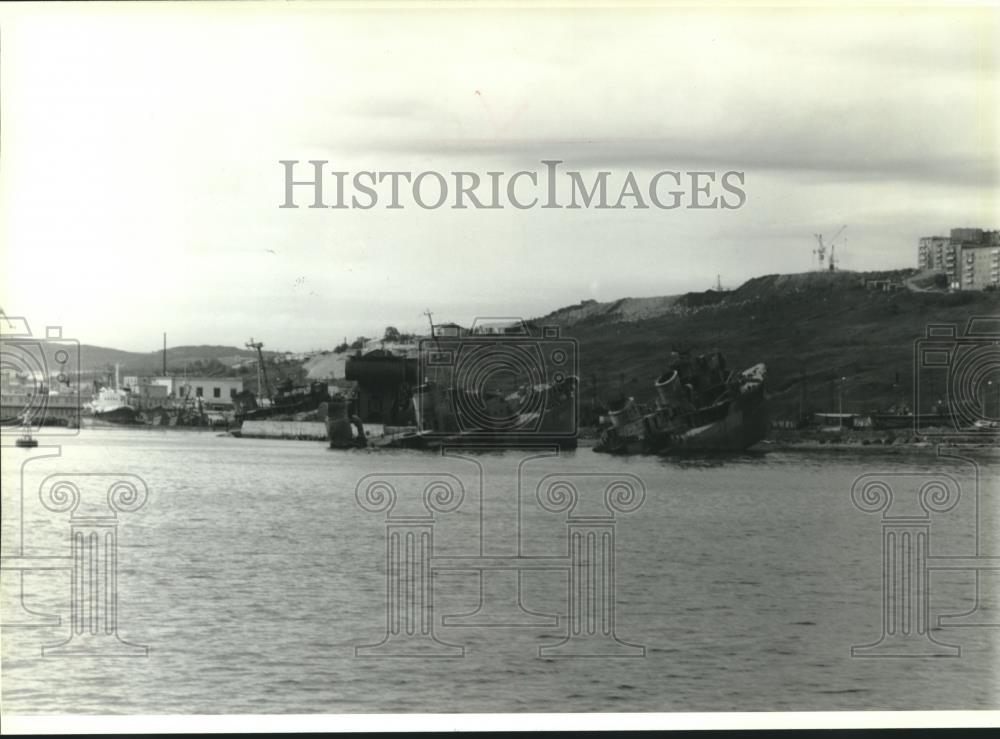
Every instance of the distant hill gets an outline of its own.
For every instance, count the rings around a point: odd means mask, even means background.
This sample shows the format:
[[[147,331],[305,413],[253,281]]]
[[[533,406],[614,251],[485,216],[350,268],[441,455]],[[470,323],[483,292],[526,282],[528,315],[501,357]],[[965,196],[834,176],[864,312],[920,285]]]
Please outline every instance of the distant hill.
[[[573,325],[584,321],[621,320],[636,320],[655,317],[673,312],[674,306],[682,296],[660,296],[662,297],[624,298],[616,301],[602,303],[595,300],[586,300],[579,304],[562,308],[537,321],[548,324]]]
[[[741,369],[761,361],[767,363],[774,416],[791,418],[802,412],[838,410],[838,378],[844,377],[843,404],[845,413],[878,410],[912,398],[914,341],[924,336],[927,323],[954,323],[961,335],[971,315],[1000,315],[1000,292],[948,292],[920,289],[916,285],[893,292],[866,289],[867,280],[889,280],[902,285],[916,274],[915,269],[886,272],[819,272],[755,277],[732,291],[710,291],[655,298],[630,298],[604,303],[589,301],[564,308],[536,320],[540,324],[556,324],[579,343],[582,402],[606,402],[625,393],[647,402],[654,398],[653,382],[665,369],[673,346],[690,347],[696,354],[718,349],[727,357],[729,369]]]
[[[85,372],[104,372],[119,364],[121,374],[157,374],[162,372],[163,357],[162,349],[146,353],[132,352],[84,344],[80,348],[81,370]],[[229,366],[242,359],[256,358],[256,351],[229,346],[207,345],[171,347],[167,349],[167,367],[182,369],[185,364],[215,360]],[[275,352],[264,351],[265,356],[273,356]]]

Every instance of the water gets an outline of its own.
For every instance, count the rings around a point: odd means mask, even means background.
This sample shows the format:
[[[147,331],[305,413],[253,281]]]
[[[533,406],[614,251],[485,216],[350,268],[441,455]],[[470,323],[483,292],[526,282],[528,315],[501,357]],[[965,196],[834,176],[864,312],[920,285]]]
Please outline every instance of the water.
[[[879,515],[860,512],[850,501],[851,482],[868,472],[928,475],[945,470],[963,486],[956,508],[934,517],[932,555],[975,553],[974,465],[935,459],[932,451],[766,452],[722,460],[616,459],[584,450],[523,462],[521,494],[515,481],[526,451],[475,455],[472,461],[404,451],[329,451],[320,443],[230,439],[206,433],[89,430],[63,443],[61,456],[35,459],[24,466],[24,554],[34,556],[68,554],[68,515],[43,509],[36,493],[43,479],[52,473],[137,473],[149,484],[149,500],[139,511],[119,514],[119,635],[125,641],[149,646],[148,658],[40,657],[40,648],[66,639],[70,614],[69,571],[30,571],[24,575],[25,604],[34,611],[61,616],[63,626],[4,629],[2,649],[3,709],[9,713],[266,713],[563,711],[902,710],[991,708],[998,706],[998,629],[947,628],[934,631],[936,640],[962,647],[961,658],[852,659],[850,646],[875,641],[881,632],[881,535]],[[639,658],[538,658],[538,648],[559,643],[566,627],[441,627],[441,617],[474,611],[479,598],[479,576],[473,571],[441,571],[435,576],[433,614],[439,641],[466,648],[464,658],[357,658],[354,648],[381,641],[386,631],[385,514],[364,511],[354,498],[357,481],[372,472],[390,476],[399,488],[400,504],[414,503],[408,485],[448,471],[466,487],[460,509],[437,515],[434,534],[435,555],[474,557],[517,553],[519,515],[521,554],[553,558],[567,553],[565,514],[543,510],[534,495],[539,480],[550,472],[588,473],[636,475],[647,488],[642,508],[616,517],[616,633],[620,640],[646,648]],[[566,615],[568,576],[564,570],[536,570],[522,576],[522,602],[531,612]],[[932,573],[931,617],[970,610],[975,600],[974,574],[966,571]],[[45,451],[3,449],[4,554],[15,546],[22,460]],[[986,457],[980,463],[980,554],[997,555],[996,474]],[[1000,572],[981,573],[980,591],[986,606],[1000,589]],[[485,469],[482,522],[477,474]],[[7,596],[15,579],[5,574]]]

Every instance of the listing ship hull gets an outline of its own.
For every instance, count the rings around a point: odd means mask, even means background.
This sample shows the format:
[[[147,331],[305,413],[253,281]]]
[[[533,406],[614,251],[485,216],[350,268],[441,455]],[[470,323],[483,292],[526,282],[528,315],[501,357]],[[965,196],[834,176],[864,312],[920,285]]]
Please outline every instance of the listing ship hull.
[[[657,402],[655,411],[645,412],[630,397],[609,413],[612,425],[604,430],[595,451],[612,454],[653,454],[679,452],[739,452],[750,448],[765,437],[768,427],[764,386],[765,366],[760,363],[740,373],[732,373],[726,378],[722,356],[716,353],[708,360],[700,356],[696,363],[686,357],[675,365],[675,369],[656,380]],[[715,397],[714,402],[702,402],[707,397]]]
[[[693,418],[693,425],[687,428],[661,432],[653,431],[626,437],[604,438],[594,451],[615,454],[650,454],[695,451],[742,452],[766,438],[767,428],[766,405],[762,390],[733,401],[715,410],[721,417],[716,420],[700,424]]]

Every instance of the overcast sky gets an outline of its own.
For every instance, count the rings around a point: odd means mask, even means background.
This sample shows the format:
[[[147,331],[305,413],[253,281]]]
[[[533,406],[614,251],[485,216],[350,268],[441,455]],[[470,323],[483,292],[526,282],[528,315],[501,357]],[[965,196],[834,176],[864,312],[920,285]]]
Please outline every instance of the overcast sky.
[[[330,348],[346,337],[426,327],[423,311],[465,324],[477,315],[539,315],[566,304],[707,289],[717,278],[730,287],[756,275],[811,269],[815,232],[830,235],[847,223],[837,251],[844,269],[913,267],[918,238],[962,226],[1000,227],[1000,88],[998,82],[1000,16],[993,10],[699,11],[677,9],[585,10],[346,10],[297,5],[217,7],[167,4],[157,6],[1,7],[0,17],[0,244],[3,250],[2,309],[39,327],[58,323],[82,342],[141,351],[156,349],[165,330],[171,344],[241,344],[252,335],[274,349]],[[748,201],[741,210],[559,210],[283,209],[283,159],[328,159],[332,170],[542,170],[541,159],[562,159],[567,170],[651,173],[666,169],[743,170]]]

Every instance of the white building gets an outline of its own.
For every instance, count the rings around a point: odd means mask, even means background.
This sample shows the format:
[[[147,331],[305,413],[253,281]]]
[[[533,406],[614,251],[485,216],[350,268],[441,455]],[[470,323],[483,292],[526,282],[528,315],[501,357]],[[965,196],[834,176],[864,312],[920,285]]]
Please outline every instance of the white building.
[[[175,399],[194,398],[201,398],[205,404],[229,407],[233,406],[233,396],[243,390],[243,378],[183,376],[161,376],[149,377],[125,376],[124,385],[138,395],[153,397],[167,397]]]
[[[243,380],[239,378],[205,377],[174,377],[174,393],[177,398],[200,398],[208,405],[233,406],[233,396],[243,390]]]

